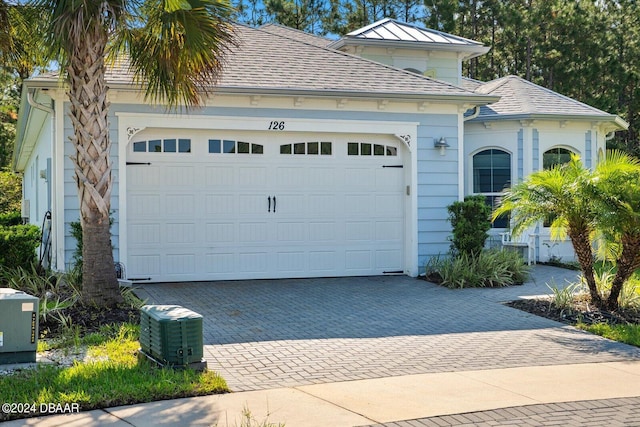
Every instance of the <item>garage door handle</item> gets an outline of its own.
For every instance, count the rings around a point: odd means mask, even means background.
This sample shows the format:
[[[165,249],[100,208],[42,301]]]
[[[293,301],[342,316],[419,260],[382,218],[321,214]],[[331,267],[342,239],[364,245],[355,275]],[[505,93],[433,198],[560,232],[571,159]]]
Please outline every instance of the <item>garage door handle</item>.
[[[273,196],[273,211],[275,214],[276,210],[276,198],[277,197]]]
[[[268,200],[268,212],[271,212],[271,198],[269,195]]]

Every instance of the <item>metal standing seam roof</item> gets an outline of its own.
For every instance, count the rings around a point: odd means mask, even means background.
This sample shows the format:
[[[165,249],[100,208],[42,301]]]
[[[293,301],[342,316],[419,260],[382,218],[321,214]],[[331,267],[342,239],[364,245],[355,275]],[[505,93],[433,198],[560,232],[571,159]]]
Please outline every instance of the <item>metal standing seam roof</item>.
[[[472,40],[435,30],[420,27],[388,18],[387,18],[347,34],[347,37],[366,39],[385,40],[445,44],[480,47],[484,46],[482,43]]]
[[[622,127],[629,126],[617,116],[603,111],[548,89],[535,84],[517,76],[511,75],[485,83],[469,79],[465,79],[463,86],[478,93],[496,95],[500,97],[499,101],[490,105],[482,106],[477,120],[486,120],[513,117],[539,117],[550,116],[578,118],[583,117],[589,119],[599,118],[609,121],[615,121]]]

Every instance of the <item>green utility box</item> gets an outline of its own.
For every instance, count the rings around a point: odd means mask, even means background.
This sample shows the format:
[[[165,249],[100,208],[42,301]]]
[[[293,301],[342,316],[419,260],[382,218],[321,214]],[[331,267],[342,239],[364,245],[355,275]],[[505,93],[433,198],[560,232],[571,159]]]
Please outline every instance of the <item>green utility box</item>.
[[[203,316],[178,305],[146,305],[141,308],[140,335],[141,350],[145,355],[160,364],[176,367],[192,367],[196,369],[204,369],[206,364],[203,360]]]
[[[39,326],[38,319],[38,298],[17,290],[9,288],[0,288],[0,364],[36,362],[38,331]]]

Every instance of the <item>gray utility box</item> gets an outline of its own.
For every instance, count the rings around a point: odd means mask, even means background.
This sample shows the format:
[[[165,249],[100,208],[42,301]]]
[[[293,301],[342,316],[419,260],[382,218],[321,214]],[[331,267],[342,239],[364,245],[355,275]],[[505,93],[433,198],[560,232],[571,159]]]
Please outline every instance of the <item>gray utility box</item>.
[[[143,353],[163,365],[182,367],[192,365],[197,368],[196,364],[201,364],[203,357],[203,317],[199,314],[180,306],[174,305],[146,305],[141,308],[140,331],[140,339],[141,349]]]
[[[0,364],[35,362],[39,329],[38,316],[38,310],[39,299],[26,293],[9,288],[0,288]]]

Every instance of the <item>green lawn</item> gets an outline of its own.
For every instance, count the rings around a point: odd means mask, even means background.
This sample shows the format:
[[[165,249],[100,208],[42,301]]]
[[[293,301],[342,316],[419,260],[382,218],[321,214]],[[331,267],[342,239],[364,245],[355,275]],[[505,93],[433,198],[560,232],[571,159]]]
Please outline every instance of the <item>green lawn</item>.
[[[63,367],[41,364],[37,368],[18,371],[8,375],[0,376],[0,388],[3,402],[25,403],[36,404],[32,407],[38,410],[41,404],[79,404],[80,410],[86,410],[175,398],[229,392],[228,388],[223,378],[211,371],[197,372],[189,369],[179,370],[158,367],[146,360],[139,361],[137,356],[139,325],[124,324],[116,328],[105,328],[106,333],[88,335],[80,340],[80,344],[88,344],[87,355],[92,357],[94,361],[76,362],[72,367]],[[10,418],[4,413],[0,413],[0,421],[20,417],[13,413]]]
[[[594,334],[596,334],[609,339],[640,347],[640,325],[631,324],[627,325],[610,325],[605,323],[601,323],[590,325],[580,323],[576,325],[579,328]]]

